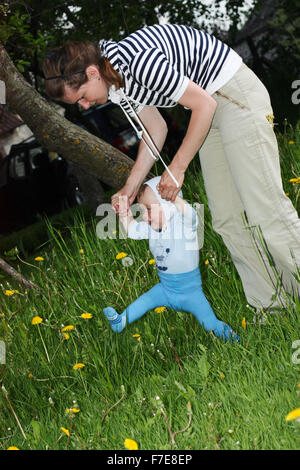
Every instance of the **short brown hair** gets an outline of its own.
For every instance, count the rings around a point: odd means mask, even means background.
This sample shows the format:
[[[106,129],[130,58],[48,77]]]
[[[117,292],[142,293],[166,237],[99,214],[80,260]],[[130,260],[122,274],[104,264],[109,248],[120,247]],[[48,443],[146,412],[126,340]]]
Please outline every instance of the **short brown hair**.
[[[143,195],[145,191],[149,185],[147,183],[143,183],[140,187],[137,194],[136,199],[137,197],[137,201],[139,201]]]
[[[121,75],[114,69],[107,58],[102,55],[99,45],[89,42],[73,42],[67,41],[65,44],[54,49],[47,55],[43,62],[43,71],[45,78],[70,74],[65,77],[60,77],[45,81],[46,93],[55,100],[63,100],[65,84],[69,86],[76,92],[87,80],[85,69],[92,64],[97,66],[102,77],[109,86],[114,84],[117,90],[124,85]],[[81,71],[81,73],[74,73]]]

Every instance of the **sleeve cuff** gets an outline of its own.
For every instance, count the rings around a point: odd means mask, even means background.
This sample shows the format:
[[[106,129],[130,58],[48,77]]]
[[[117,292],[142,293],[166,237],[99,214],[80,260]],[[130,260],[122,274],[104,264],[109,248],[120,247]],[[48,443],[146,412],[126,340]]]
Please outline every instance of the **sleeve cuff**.
[[[184,76],[183,79],[183,81],[180,87],[177,91],[175,95],[172,96],[172,99],[177,102],[179,101],[179,100],[182,96],[186,90],[189,82],[190,80],[188,77]]]

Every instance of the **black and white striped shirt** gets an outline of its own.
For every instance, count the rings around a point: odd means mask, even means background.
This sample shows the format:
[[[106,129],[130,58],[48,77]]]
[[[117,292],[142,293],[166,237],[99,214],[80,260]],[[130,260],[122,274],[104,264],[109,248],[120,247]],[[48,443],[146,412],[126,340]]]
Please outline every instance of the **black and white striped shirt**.
[[[118,42],[101,40],[99,44],[103,55],[108,58],[111,64],[122,76],[124,80],[124,91],[138,113],[145,106],[171,107],[175,106],[187,87],[189,80],[195,82],[210,94],[212,94],[229,80],[240,66],[242,59],[235,51],[218,39],[204,32],[188,26],[171,24],[147,26],[135,32]],[[121,103],[130,114],[127,104],[124,99]]]

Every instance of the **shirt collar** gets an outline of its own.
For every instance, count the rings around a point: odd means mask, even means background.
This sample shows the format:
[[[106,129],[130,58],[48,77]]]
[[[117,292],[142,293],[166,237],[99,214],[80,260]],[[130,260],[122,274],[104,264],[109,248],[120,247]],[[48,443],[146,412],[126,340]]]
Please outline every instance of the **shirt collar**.
[[[103,39],[99,42],[99,46],[101,50],[103,56],[107,58],[116,71],[121,72],[119,64],[118,44],[117,42]]]

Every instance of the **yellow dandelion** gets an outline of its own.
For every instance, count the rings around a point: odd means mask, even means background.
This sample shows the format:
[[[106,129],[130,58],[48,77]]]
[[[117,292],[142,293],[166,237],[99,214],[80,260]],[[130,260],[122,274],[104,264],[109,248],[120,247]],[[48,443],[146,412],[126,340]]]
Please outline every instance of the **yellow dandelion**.
[[[298,178],[292,178],[288,181],[292,183],[298,183],[296,184],[300,183],[300,177],[296,177]]]
[[[11,290],[5,290],[5,295],[10,296],[11,294],[12,296],[14,292]]]
[[[137,442],[131,439],[127,439],[129,438],[125,439],[124,444],[125,448],[127,448],[129,450],[138,450],[138,446]]]
[[[68,408],[64,411],[68,414],[71,413],[75,414],[81,411],[79,410],[81,409],[75,408]]]
[[[83,248],[82,250],[81,248],[79,251],[80,254],[83,254],[84,252]]]
[[[117,254],[116,257],[117,260],[121,259],[127,256],[127,254],[123,252],[121,252]]]
[[[74,370],[77,370],[82,368],[86,366],[82,363],[76,363],[73,367]]]
[[[297,388],[300,388],[300,383],[298,383]]]
[[[67,333],[64,333],[64,336],[67,341],[70,337],[71,336]]]
[[[76,328],[75,327],[74,325],[68,325],[64,327],[60,330],[63,332],[70,331]]]
[[[205,261],[205,265],[209,265],[209,260],[207,258]]]
[[[220,376],[223,381],[225,378],[225,374],[223,373],[222,372]]]
[[[17,290],[6,290],[5,293],[5,295],[9,296],[13,295],[17,293],[19,293],[19,291]]]
[[[85,319],[89,319],[93,317],[94,316],[90,313],[86,313],[88,312],[81,314],[81,317]]]
[[[290,421],[295,419],[300,418],[300,408],[297,408],[292,411],[286,416],[285,421]]]
[[[32,325],[36,325],[42,322],[43,321],[41,317],[40,316],[36,316],[34,317],[33,317],[32,321]]]
[[[151,258],[153,259],[150,259],[148,263],[151,265],[155,263],[155,259]]]
[[[295,143],[293,140],[290,140],[289,143],[291,145]]]
[[[63,427],[61,427],[61,430],[68,436],[70,436],[70,434],[69,430]]]
[[[71,408],[70,411],[75,414],[80,412],[80,409],[76,408]]]
[[[71,408],[71,412],[76,414],[77,413],[81,412],[80,411],[80,409],[78,408]]]
[[[287,196],[289,196],[289,192],[288,192],[284,194]]]
[[[7,450],[18,450],[20,449],[15,446],[9,446],[11,447],[7,448]]]
[[[243,317],[242,322],[242,326],[245,330],[246,328],[247,323],[245,317]]]
[[[44,258],[40,256],[39,256],[35,258],[35,261],[44,261]]]
[[[33,374],[31,373],[29,373],[28,376],[28,378],[33,378]]]
[[[163,313],[166,309],[166,307],[162,306],[164,307],[158,307],[153,310],[157,313]]]
[[[132,335],[132,337],[137,338],[137,340],[139,343],[141,339],[140,334],[136,334]]]

